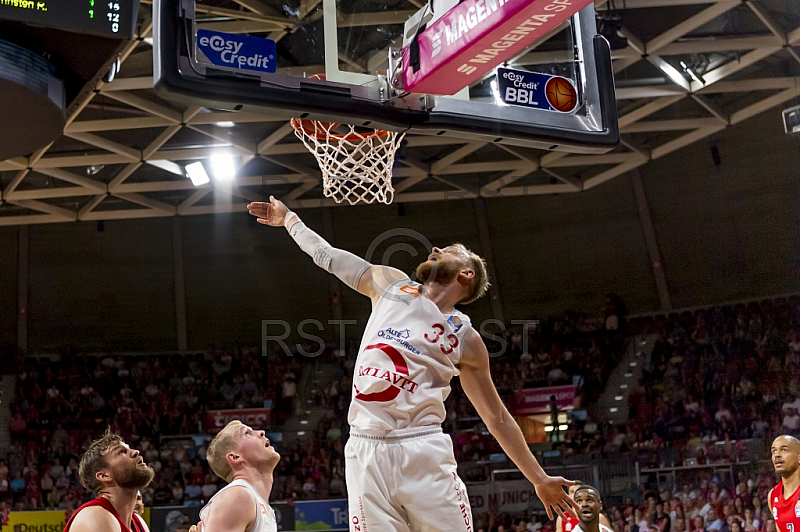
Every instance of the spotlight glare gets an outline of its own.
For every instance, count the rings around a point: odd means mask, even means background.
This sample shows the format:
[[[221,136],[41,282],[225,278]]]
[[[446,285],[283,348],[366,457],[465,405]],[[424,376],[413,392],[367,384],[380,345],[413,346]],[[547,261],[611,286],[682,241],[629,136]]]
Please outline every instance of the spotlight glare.
[[[235,179],[236,171],[233,158],[230,154],[224,153],[226,154],[216,154],[211,157],[212,172],[214,176],[218,181],[227,182],[231,182]]]
[[[192,182],[195,187],[200,186],[209,183],[210,179],[201,161],[197,161],[188,165],[185,167],[186,173]]]

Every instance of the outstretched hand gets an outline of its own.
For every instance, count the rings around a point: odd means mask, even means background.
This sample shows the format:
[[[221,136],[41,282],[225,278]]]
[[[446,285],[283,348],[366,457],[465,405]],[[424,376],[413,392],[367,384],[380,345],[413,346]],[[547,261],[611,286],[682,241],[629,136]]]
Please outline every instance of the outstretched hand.
[[[280,227],[284,225],[286,215],[289,211],[283,202],[274,198],[274,196],[270,196],[270,202],[254,202],[247,205],[249,214],[257,217],[258,223],[275,227]]]
[[[567,514],[576,519],[578,507],[572,497],[567,494],[563,488],[574,485],[574,482],[567,480],[562,477],[554,477],[546,476],[544,480],[534,487],[537,495],[544,505],[549,519],[554,519],[554,513],[563,519],[567,519]]]

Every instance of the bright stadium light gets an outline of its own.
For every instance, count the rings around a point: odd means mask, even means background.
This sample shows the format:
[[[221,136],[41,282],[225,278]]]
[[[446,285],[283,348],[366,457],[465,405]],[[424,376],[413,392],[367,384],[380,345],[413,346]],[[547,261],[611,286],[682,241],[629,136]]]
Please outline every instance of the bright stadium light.
[[[235,178],[236,174],[236,170],[233,157],[228,153],[212,154],[211,161],[212,172],[215,179],[222,182],[232,182]]]
[[[186,173],[192,182],[195,187],[200,186],[209,183],[210,179],[202,163],[203,162],[198,161],[190,164],[185,167]]]

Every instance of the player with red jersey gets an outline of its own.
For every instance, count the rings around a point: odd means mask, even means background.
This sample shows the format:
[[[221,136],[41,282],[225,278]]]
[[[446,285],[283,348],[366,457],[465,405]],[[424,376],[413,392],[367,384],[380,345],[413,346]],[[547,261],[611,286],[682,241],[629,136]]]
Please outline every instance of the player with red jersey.
[[[79,465],[79,477],[82,485],[88,490],[96,493],[96,498],[81,506],[74,512],[65,527],[64,532],[145,532],[140,520],[133,517],[138,491],[148,485],[154,477],[154,470],[145,464],[138,451],[129,447],[120,436],[107,431],[104,436],[93,442],[84,454]]]
[[[776,473],[781,477],[781,481],[770,492],[768,498],[770,510],[779,532],[800,532],[800,440],[793,436],[781,435],[774,440],[771,447],[771,459]]]

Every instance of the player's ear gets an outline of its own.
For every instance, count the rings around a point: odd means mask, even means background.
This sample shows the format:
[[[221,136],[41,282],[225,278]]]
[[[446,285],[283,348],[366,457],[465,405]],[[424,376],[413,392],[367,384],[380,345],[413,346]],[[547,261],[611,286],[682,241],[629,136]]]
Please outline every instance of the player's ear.
[[[103,469],[98,471],[97,471],[95,475],[96,480],[97,480],[102,483],[111,480],[111,476],[108,472],[107,470]]]
[[[475,276],[475,270],[470,268],[463,268],[459,274],[461,276],[468,282],[472,280]]]
[[[234,452],[229,452],[226,456],[227,461],[231,464],[237,463],[241,461],[241,456],[238,454]]]

